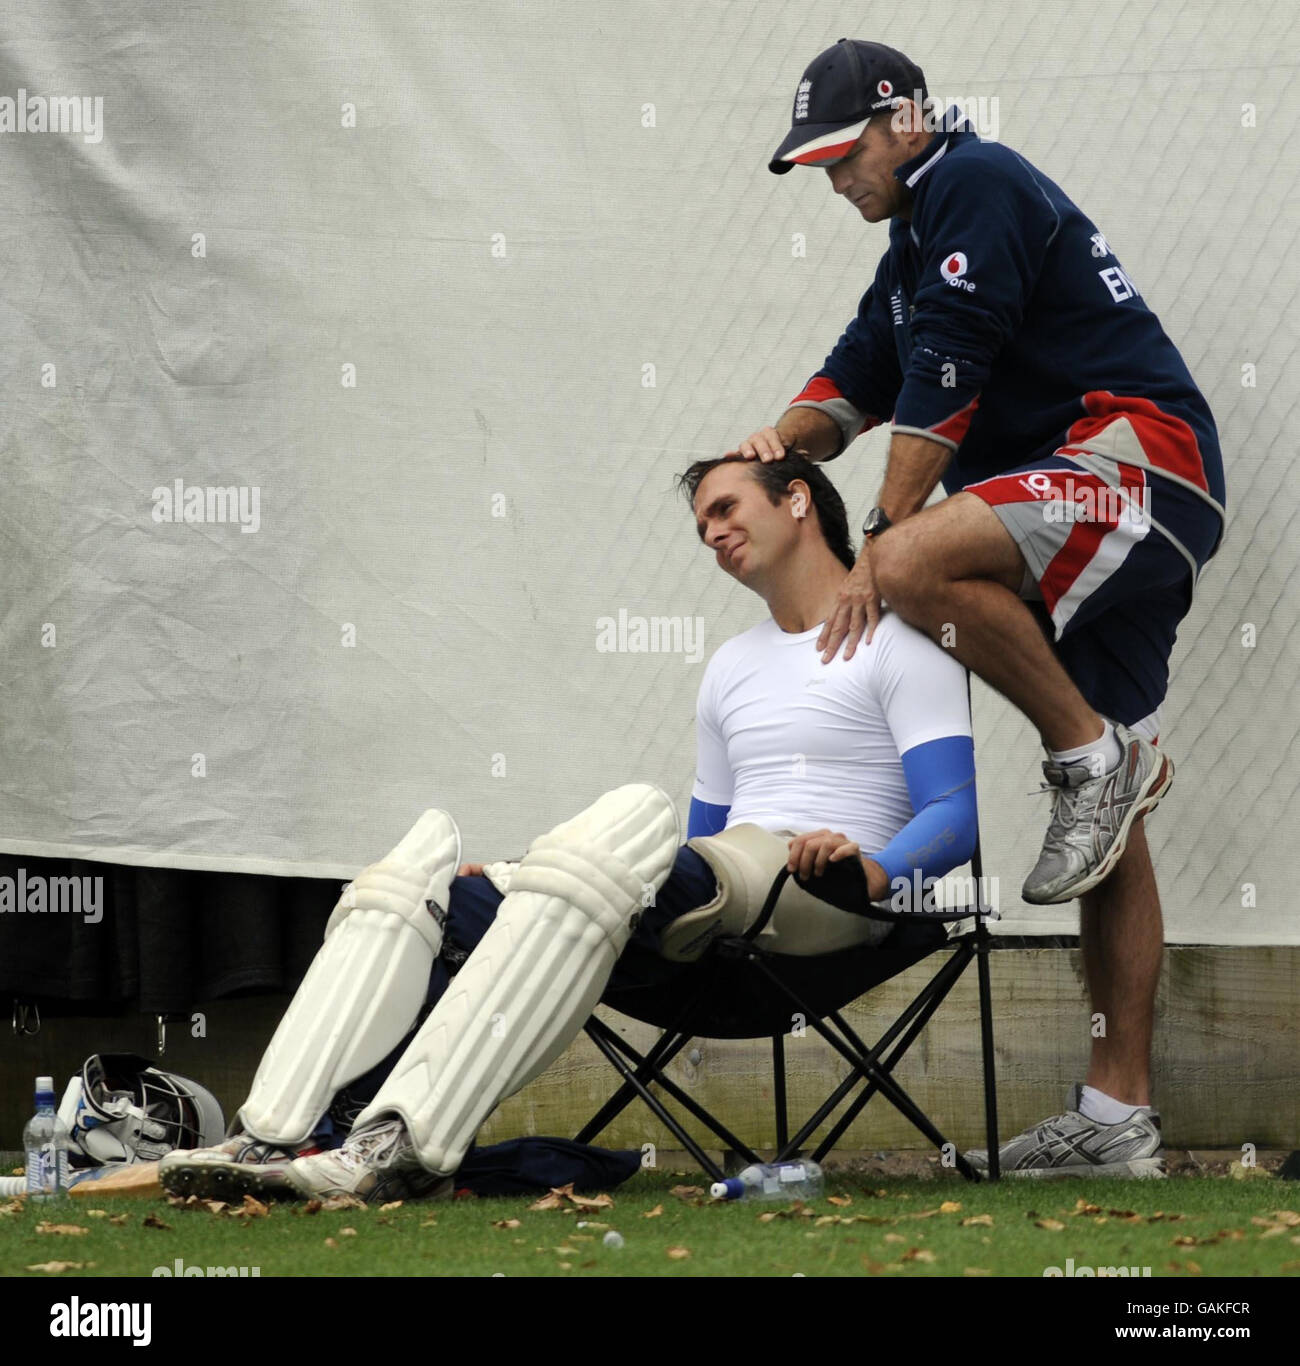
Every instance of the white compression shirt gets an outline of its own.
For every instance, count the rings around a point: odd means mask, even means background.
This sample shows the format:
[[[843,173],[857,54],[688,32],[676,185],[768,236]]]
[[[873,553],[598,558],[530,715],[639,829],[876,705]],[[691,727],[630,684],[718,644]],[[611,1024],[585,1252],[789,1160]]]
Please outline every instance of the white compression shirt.
[[[852,659],[845,662],[843,646],[826,666],[815,646],[823,626],[799,633],[784,633],[771,618],[720,645],[707,664],[697,700],[697,771],[693,796],[706,803],[731,806],[726,826],[749,822],[772,831],[829,829],[846,834],[867,856],[884,848],[913,815],[900,755],[911,748],[945,736],[971,736],[965,669],[945,650],[889,612],[881,620],[870,644],[860,641]]]

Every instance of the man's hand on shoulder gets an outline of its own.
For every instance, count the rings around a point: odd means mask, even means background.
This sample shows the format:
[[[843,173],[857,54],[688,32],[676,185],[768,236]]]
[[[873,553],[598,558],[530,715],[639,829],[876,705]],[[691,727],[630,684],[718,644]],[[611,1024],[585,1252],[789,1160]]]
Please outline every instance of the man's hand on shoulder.
[[[823,654],[821,663],[825,664],[834,659],[842,643],[847,642],[843,659],[850,660],[865,632],[865,640],[869,645],[883,614],[881,599],[875,583],[871,566],[869,540],[863,547],[856,564],[838,590],[837,601],[816,642],[816,649]]]

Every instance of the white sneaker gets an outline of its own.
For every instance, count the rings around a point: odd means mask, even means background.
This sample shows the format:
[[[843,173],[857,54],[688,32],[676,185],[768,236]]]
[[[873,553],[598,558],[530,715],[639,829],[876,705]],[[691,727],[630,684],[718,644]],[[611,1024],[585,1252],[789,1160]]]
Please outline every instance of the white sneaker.
[[[340,1148],[302,1157],[289,1164],[284,1173],[285,1183],[302,1198],[324,1198],[345,1193],[370,1203],[380,1203],[398,1199],[435,1198],[452,1194],[453,1177],[429,1172],[422,1166],[403,1120],[392,1116],[354,1131]]]
[[[1082,1086],[1077,1084],[1070,1090],[1065,1113],[1043,1120],[999,1147],[1000,1173],[1009,1177],[1063,1178],[1068,1177],[1096,1177],[1164,1178],[1166,1174],[1159,1114],[1150,1106],[1136,1107],[1130,1117],[1109,1126],[1080,1113]],[[980,1148],[963,1154],[982,1177],[988,1175],[988,1153]]]
[[[172,1151],[161,1159],[159,1169],[160,1184],[171,1194],[182,1197],[193,1195],[203,1199],[240,1200],[246,1194],[294,1199],[294,1189],[286,1184],[286,1172],[297,1156],[319,1151],[313,1146],[286,1147],[264,1142],[242,1132],[214,1147]]]

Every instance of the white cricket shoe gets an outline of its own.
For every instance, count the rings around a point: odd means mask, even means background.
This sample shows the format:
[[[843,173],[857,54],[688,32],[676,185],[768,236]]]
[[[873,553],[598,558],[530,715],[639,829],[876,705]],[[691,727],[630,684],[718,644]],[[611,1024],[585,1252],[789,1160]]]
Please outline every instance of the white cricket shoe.
[[[342,1194],[351,1195],[370,1203],[381,1203],[393,1200],[450,1196],[454,1186],[453,1178],[424,1170],[403,1120],[391,1116],[354,1131],[340,1148],[298,1158],[285,1168],[284,1183],[302,1198],[323,1198]]]

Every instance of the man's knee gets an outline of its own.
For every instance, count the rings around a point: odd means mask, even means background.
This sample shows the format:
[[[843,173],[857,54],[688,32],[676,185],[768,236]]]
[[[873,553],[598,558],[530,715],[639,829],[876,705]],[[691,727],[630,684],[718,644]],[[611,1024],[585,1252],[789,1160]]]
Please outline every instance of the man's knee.
[[[1025,561],[1015,541],[991,507],[975,495],[959,492],[903,521],[878,538],[872,546],[872,569],[879,592],[902,616],[924,607],[927,602],[942,601],[953,582],[966,579],[987,579],[1001,584],[1018,595],[1024,582]]]
[[[925,530],[919,535],[913,519],[909,519],[876,539],[871,548],[871,567],[877,590],[890,607],[906,619],[937,594],[944,580],[924,554]]]

